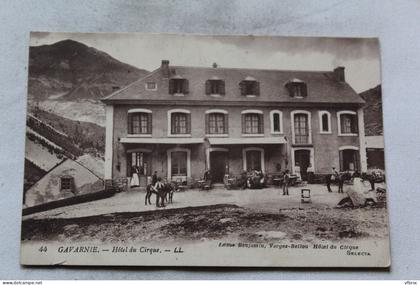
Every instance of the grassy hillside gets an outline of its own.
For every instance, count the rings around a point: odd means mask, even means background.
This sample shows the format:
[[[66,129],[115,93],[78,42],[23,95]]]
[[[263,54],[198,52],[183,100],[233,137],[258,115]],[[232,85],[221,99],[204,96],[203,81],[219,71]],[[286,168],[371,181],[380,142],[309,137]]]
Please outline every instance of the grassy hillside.
[[[77,157],[83,153],[90,153],[103,155],[105,144],[105,128],[92,123],[76,121],[64,118],[55,114],[34,108],[30,110],[34,117],[39,119],[43,122],[51,126],[58,131],[67,135],[67,141],[82,152],[78,153],[74,153]],[[57,143],[61,146],[64,143]]]

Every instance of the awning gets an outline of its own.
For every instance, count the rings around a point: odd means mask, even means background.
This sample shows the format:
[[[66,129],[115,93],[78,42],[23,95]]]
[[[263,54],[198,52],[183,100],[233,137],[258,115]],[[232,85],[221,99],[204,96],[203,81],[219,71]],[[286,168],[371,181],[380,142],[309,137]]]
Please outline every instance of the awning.
[[[383,136],[366,136],[365,138],[366,148],[381,149],[385,148],[384,147],[384,141]]]
[[[283,136],[279,137],[253,137],[231,138],[208,138],[210,145],[227,145],[260,144],[286,144],[287,142]]]
[[[175,137],[165,138],[161,138],[139,137],[126,137],[120,139],[121,144],[122,143],[129,144],[200,144],[204,142],[204,138],[179,138]]]

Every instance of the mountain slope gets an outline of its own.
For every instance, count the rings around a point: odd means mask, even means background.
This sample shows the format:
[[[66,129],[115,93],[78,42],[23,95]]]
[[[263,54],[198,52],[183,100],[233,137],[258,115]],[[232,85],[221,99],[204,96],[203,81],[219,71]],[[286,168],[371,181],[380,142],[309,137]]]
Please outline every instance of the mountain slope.
[[[382,104],[382,100],[381,85],[374,87],[359,94],[366,102],[364,109],[365,133],[368,136],[374,136],[383,135],[383,123]]]
[[[148,74],[148,71],[139,69],[124,63],[120,62],[109,55],[96,49],[72,40],[64,40],[51,45],[47,45],[30,47],[29,62],[29,96],[33,99],[41,100],[50,99],[57,99],[73,101],[80,99],[92,99],[97,100],[112,93],[115,89],[120,88]]]
[[[36,107],[56,114],[62,117],[78,121],[91,122],[103,126],[105,122],[104,109],[100,99],[144,76],[149,72],[121,62],[101,51],[72,40],[64,40],[51,45],[30,47],[29,60],[28,99],[29,108]]]

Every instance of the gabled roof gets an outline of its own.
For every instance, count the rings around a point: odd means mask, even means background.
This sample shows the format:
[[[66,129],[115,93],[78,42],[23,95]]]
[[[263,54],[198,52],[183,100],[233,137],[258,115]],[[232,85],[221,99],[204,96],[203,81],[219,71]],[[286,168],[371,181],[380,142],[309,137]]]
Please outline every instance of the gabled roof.
[[[183,101],[210,102],[209,103],[218,101],[227,102],[247,102],[298,103],[328,103],[363,104],[364,100],[352,89],[348,83],[339,81],[333,71],[302,71],[280,70],[247,69],[241,68],[217,68],[176,66],[170,66],[170,78],[175,76],[189,80],[189,93],[184,96],[174,96],[168,92],[168,80],[163,79],[163,73],[160,67],[145,77],[140,79],[120,90],[101,100],[107,104],[121,104],[138,101],[144,103],[149,103],[163,101],[174,101],[182,103]],[[219,78],[225,81],[226,95],[214,98],[205,94],[205,82],[213,78]],[[250,98],[241,95],[239,85],[242,80],[246,80],[248,78],[255,78],[260,84],[260,95],[256,97]],[[285,86],[287,82],[295,82],[297,81],[306,83],[308,92],[308,96],[304,98],[294,98],[289,95],[289,92]],[[158,91],[146,90],[145,85],[149,81],[154,81],[158,83]]]

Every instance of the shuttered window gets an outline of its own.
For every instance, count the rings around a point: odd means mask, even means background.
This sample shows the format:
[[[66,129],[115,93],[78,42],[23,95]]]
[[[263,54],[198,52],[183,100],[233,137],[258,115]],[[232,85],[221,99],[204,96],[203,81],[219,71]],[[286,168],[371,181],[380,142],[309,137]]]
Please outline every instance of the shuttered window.
[[[240,88],[240,91],[242,96],[246,96],[250,95],[259,96],[260,94],[260,85],[258,81],[250,80],[244,80],[239,83]]]
[[[171,116],[171,134],[190,134],[191,130],[190,123],[191,125],[190,118],[190,114],[184,113],[180,113],[176,112],[178,113],[172,113]]]
[[[307,97],[308,90],[307,89],[307,85],[303,82],[290,82],[286,84],[286,88],[288,89],[289,93],[290,96],[296,98],[303,98]]]
[[[188,94],[189,92],[189,83],[187,79],[170,79],[169,82],[169,94]]]
[[[152,114],[150,113],[144,113],[141,112],[137,113],[129,113],[128,118],[128,133],[131,134],[151,134],[152,132]]]
[[[348,114],[342,114],[340,118],[341,128],[341,133],[345,134],[349,134],[353,133],[357,134],[358,132],[357,123],[357,119],[356,115]]]
[[[263,123],[263,116],[262,114],[254,113],[246,113],[248,114],[243,114],[242,127],[242,132],[245,134],[262,134],[264,133],[263,128],[264,130]]]
[[[227,134],[228,132],[228,115],[223,113],[209,113],[211,114],[206,114],[206,133],[209,134]]]
[[[207,95],[216,94],[220,95],[224,95],[225,93],[225,82],[222,80],[216,80],[210,79],[212,80],[207,80],[205,84],[205,90]]]

